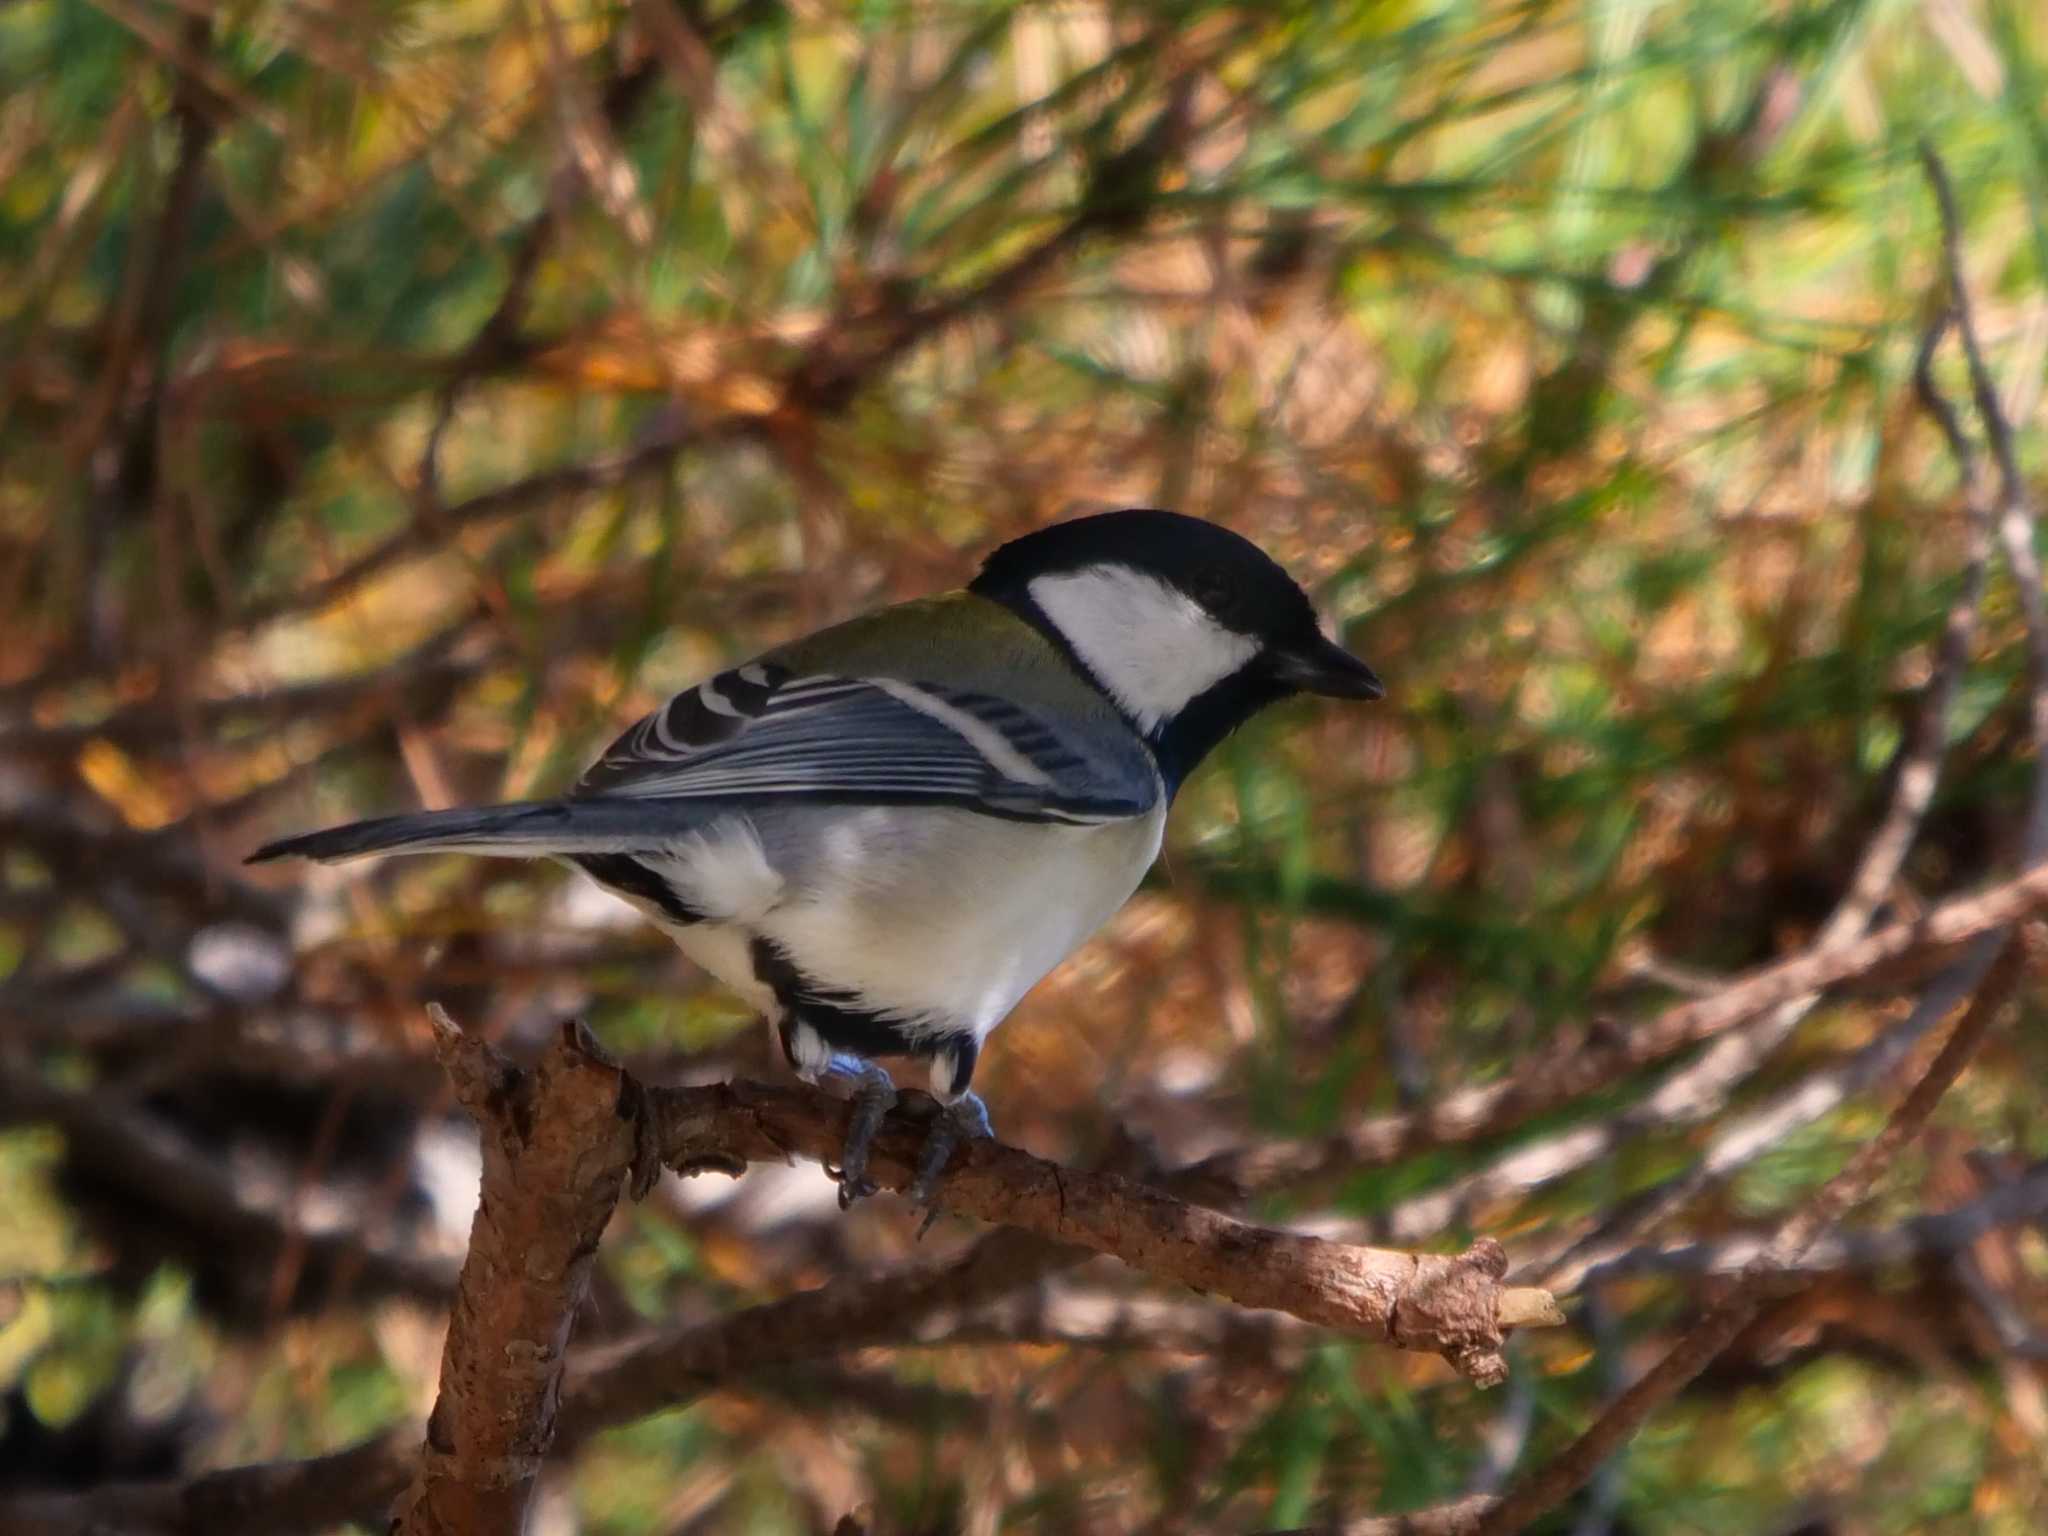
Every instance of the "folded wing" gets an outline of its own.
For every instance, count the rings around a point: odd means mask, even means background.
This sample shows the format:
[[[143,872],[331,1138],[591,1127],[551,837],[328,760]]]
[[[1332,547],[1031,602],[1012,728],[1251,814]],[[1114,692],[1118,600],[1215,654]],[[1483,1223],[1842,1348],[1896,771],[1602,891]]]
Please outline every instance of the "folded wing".
[[[879,804],[938,803],[1014,819],[1092,823],[1139,815],[1153,807],[1160,792],[1157,775],[1142,744],[1099,730],[1060,726],[1015,703],[990,695],[892,678],[803,674],[758,661],[730,670],[676,696],[623,733],[577,784],[575,798],[706,799],[781,795],[823,802]]]

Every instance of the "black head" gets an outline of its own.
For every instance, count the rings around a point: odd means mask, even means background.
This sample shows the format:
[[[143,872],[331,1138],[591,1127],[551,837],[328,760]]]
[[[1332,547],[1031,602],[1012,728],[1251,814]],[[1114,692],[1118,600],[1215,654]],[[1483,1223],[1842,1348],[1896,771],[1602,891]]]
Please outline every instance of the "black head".
[[[1136,509],[1103,513],[1049,526],[1003,545],[989,557],[970,589],[1007,605],[1045,630],[1151,742],[1172,787],[1219,741],[1261,707],[1297,692],[1361,699],[1381,698],[1385,688],[1371,669],[1325,636],[1309,598],[1287,572],[1254,544],[1219,525],[1168,511]]]

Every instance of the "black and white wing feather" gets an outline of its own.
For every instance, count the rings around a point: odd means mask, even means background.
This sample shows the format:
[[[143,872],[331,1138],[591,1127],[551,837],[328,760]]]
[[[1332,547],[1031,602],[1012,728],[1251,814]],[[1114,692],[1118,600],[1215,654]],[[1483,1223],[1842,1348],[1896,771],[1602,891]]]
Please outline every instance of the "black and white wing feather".
[[[1160,795],[1158,776],[1142,743],[1102,730],[1059,726],[1015,703],[991,695],[892,678],[799,674],[770,662],[755,662],[728,671],[677,695],[625,732],[588,771],[575,789],[576,798],[711,799],[785,796],[814,801],[872,804],[941,803],[1014,819],[1091,823],[1142,815]]]

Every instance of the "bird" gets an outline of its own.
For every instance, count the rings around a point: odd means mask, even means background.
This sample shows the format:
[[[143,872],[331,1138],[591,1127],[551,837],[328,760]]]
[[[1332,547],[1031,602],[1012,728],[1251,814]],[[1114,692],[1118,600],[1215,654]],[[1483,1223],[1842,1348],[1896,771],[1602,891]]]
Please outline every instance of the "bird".
[[[1328,635],[1303,587],[1253,542],[1217,523],[1167,510],[1131,507],[1051,523],[1000,545],[963,589],[882,608],[770,649],[676,694],[625,730],[561,797],[386,816],[268,842],[248,862],[444,852],[560,860],[637,908],[690,958],[771,1021],[788,1064],[803,1081],[850,1084],[851,1113],[836,1173],[841,1208],[876,1190],[867,1173],[872,1140],[899,1095],[881,1057],[923,1062],[937,1104],[908,1194],[933,1216],[942,1174],[962,1140],[992,1135],[987,1106],[971,1086],[985,1041],[1025,995],[1127,901],[1160,851],[1168,809],[1191,772],[1214,747],[1264,707],[1298,694],[1376,701],[1386,692],[1375,671]]]

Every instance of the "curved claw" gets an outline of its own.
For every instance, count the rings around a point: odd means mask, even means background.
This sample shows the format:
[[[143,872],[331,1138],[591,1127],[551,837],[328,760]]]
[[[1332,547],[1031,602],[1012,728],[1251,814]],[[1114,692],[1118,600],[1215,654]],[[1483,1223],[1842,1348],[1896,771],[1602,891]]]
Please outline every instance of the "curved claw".
[[[985,1105],[976,1093],[966,1092],[944,1107],[933,1121],[920,1154],[915,1178],[906,1194],[913,1204],[922,1207],[926,1213],[917,1235],[921,1239],[940,1215],[936,1197],[940,1182],[953,1155],[963,1140],[992,1138],[993,1131]]]
[[[845,1074],[857,1077],[858,1085],[852,1099],[852,1110],[836,1176],[838,1183],[838,1204],[842,1211],[849,1209],[854,1202],[876,1192],[877,1186],[866,1175],[868,1156],[875,1135],[898,1097],[892,1080],[883,1069],[871,1063],[861,1063],[861,1070]]]
[[[878,1191],[878,1186],[870,1179],[863,1177],[856,1180],[847,1178],[842,1170],[838,1175],[837,1201],[839,1209],[844,1212],[850,1209],[857,1200],[869,1197]]]

